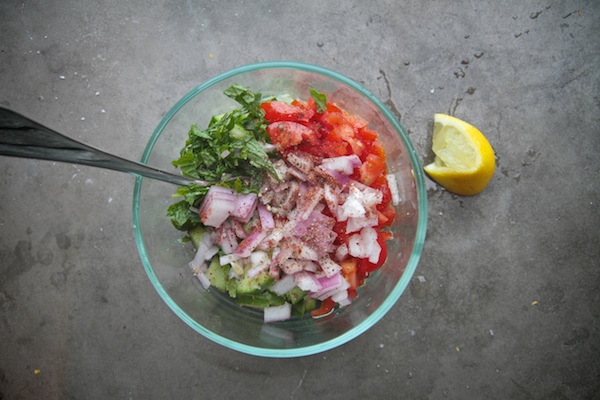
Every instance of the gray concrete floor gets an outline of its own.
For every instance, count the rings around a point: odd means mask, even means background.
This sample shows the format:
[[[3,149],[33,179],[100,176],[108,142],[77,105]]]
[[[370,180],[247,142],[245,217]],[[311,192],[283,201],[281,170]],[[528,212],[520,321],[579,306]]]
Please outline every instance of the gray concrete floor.
[[[600,156],[600,4],[597,0],[495,1],[304,1],[300,2],[266,1],[20,1],[0,1],[0,103],[85,142],[127,158],[139,159],[145,144],[167,110],[184,94],[210,77],[242,64],[271,60],[298,60],[334,69],[364,84],[398,113],[423,161],[429,161],[433,113],[451,113],[474,124],[486,134],[497,152],[497,171],[486,192],[471,198],[457,197],[432,185],[429,191],[430,216],[424,253],[412,283],[398,303],[374,328],[347,344],[326,353],[298,359],[261,359],[222,348],[193,331],[169,310],[149,282],[139,259],[133,236],[131,207],[134,176],[87,167],[0,157],[0,399],[178,399],[201,398],[344,399],[348,398],[463,399],[597,399],[600,388],[599,191]]]

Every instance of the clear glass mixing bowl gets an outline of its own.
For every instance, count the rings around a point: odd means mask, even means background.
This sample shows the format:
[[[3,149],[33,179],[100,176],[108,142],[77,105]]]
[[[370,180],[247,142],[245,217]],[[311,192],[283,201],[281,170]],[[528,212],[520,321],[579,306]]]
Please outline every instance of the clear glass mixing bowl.
[[[181,243],[183,233],[174,229],[166,215],[167,208],[174,200],[171,196],[176,188],[170,184],[138,177],[134,187],[133,218],[136,242],[143,265],[154,287],[170,308],[189,326],[207,338],[226,347],[251,355],[280,358],[305,356],[325,351],[346,343],[366,331],[381,319],[398,300],[406,288],[417,266],[424,243],[427,221],[427,202],[424,175],[416,153],[405,130],[385,105],[371,93],[353,80],[325,68],[296,62],[267,62],[243,66],[221,74],[198,86],[181,99],[166,115],[155,130],[144,151],[141,162],[164,170],[177,172],[170,162],[178,157],[192,123],[205,128],[211,117],[231,110],[240,106],[222,92],[233,84],[241,85],[264,95],[290,94],[294,98],[308,99],[310,87],[326,94],[342,108],[367,120],[370,128],[377,131],[386,151],[388,171],[396,176],[402,201],[397,207],[397,216],[392,228],[394,239],[389,244],[389,254],[386,263],[368,278],[351,305],[339,309],[329,316],[320,319],[304,318],[264,325],[262,312],[240,307],[216,290],[203,290],[187,265],[194,255],[192,243]]]

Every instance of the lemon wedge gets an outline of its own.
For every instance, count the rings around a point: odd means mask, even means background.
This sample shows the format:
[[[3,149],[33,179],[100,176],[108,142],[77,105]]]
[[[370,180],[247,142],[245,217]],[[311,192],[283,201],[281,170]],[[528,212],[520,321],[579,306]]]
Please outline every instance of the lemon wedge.
[[[495,168],[495,157],[493,148],[485,137],[478,129],[464,121],[449,115],[435,113],[432,149],[435,155],[434,162],[424,167],[427,174],[436,182],[449,191],[459,195],[466,196],[476,195],[485,189],[494,174]]]

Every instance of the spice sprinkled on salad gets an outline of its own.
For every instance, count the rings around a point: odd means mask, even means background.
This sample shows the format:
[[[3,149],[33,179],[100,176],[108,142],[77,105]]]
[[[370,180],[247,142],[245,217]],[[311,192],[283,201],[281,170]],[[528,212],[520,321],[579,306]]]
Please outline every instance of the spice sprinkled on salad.
[[[395,207],[400,201],[394,176],[387,174],[385,152],[376,132],[368,128],[368,122],[341,109],[327,99],[327,95],[310,88],[311,97],[306,100],[292,99],[288,96],[266,97],[240,86],[231,86],[223,93],[240,103],[240,108],[212,118],[205,130],[193,125],[178,159],[171,162],[187,176],[210,182],[210,186],[191,185],[179,188],[174,196],[184,198],[169,207],[167,213],[176,229],[186,231],[197,251],[189,266],[205,289],[212,287],[226,293],[240,305],[264,310],[264,321],[269,323],[307,315],[317,318],[327,316],[337,307],[349,306],[369,274],[382,266],[387,257],[387,242],[393,235],[385,229],[392,224],[396,214]]]

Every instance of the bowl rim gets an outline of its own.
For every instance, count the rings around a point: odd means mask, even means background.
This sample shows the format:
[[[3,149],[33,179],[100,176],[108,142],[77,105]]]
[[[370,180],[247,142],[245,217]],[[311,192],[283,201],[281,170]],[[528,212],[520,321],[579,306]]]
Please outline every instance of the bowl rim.
[[[397,302],[405,290],[413,276],[422,253],[427,228],[428,208],[424,173],[417,153],[404,128],[387,106],[368,90],[355,81],[330,69],[311,64],[294,61],[269,61],[249,64],[234,68],[217,75],[194,88],[179,100],[167,113],[154,131],[146,146],[141,158],[141,163],[146,164],[154,147],[164,128],[181,108],[197,95],[208,88],[228,78],[244,73],[264,69],[294,69],[311,72],[327,76],[357,90],[375,105],[399,134],[411,162],[413,175],[417,186],[418,210],[417,227],[413,249],[401,278],[381,305],[362,322],[341,335],[322,343],[302,347],[278,349],[264,348],[245,344],[226,338],[207,329],[188,316],[175,302],[164,289],[153,270],[148,257],[140,228],[139,204],[143,177],[137,175],[134,187],[133,200],[133,228],[138,251],[145,270],[153,286],[163,300],[177,316],[193,329],[208,339],[227,348],[251,355],[274,358],[287,358],[309,356],[336,348],[354,339],[376,324]]]

